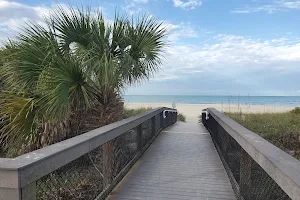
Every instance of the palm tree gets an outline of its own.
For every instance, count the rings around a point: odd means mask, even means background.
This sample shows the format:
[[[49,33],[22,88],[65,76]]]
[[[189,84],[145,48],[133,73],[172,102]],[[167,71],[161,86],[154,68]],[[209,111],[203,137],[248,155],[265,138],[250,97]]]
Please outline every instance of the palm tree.
[[[88,9],[84,11],[73,9],[67,10],[60,8],[45,19],[46,26],[31,24],[27,25],[23,32],[19,34],[18,38],[5,46],[3,50],[10,53],[3,55],[5,60],[0,69],[7,91],[2,91],[0,95],[1,100],[0,111],[1,124],[3,127],[0,131],[0,143],[18,149],[22,146],[22,151],[29,151],[68,138],[86,131],[118,120],[123,104],[120,95],[120,91],[130,85],[139,83],[149,77],[158,70],[165,45],[166,27],[160,22],[148,16],[144,16],[135,20],[116,16],[112,24],[104,19],[101,12],[93,13]],[[17,151],[9,154],[17,154],[23,152]]]

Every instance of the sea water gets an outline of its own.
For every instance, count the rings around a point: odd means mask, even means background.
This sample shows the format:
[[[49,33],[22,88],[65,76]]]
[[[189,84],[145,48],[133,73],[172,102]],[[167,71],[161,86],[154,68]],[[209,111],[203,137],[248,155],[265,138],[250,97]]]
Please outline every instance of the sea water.
[[[294,106],[300,106],[300,96],[208,96],[176,95],[124,95],[123,97],[126,103],[171,103],[176,102],[174,103],[191,104],[234,104],[255,105],[271,105]]]

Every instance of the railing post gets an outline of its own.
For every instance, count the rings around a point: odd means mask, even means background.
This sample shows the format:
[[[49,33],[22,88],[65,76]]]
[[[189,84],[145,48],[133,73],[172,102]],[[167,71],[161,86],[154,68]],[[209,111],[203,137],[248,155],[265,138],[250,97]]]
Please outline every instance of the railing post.
[[[0,200],[21,200],[21,194],[20,189],[10,188],[0,188]]]
[[[156,134],[156,119],[155,121],[156,117],[157,116],[155,116],[151,118],[151,121],[152,133],[153,138]]]
[[[19,174],[17,170],[1,170],[0,168],[0,200],[21,200],[21,190],[19,184]]]
[[[113,141],[109,141],[103,144],[103,178],[105,188],[106,186],[111,184],[113,176],[113,167],[114,169],[113,162],[114,157],[113,146]]]
[[[249,191],[250,193],[249,189],[251,188],[251,167],[252,163],[251,158],[247,153],[247,152],[242,149],[241,148],[240,166],[240,179],[239,183],[240,187],[240,194],[246,199],[248,199]]]
[[[137,147],[137,151],[140,152],[142,151],[142,124],[141,124],[137,126],[137,134],[136,141]]]
[[[25,186],[21,187],[20,184],[21,184],[20,177],[21,179],[20,172],[17,170],[0,170],[0,200],[36,200],[36,182],[34,182]]]

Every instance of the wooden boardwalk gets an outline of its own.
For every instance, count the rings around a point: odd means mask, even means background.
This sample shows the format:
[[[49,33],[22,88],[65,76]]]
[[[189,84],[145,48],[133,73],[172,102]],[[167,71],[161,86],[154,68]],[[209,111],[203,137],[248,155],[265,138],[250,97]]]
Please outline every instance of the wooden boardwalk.
[[[181,200],[194,200],[209,199],[214,200],[219,199],[232,200],[236,199],[228,177],[215,148],[207,131],[204,126],[196,123],[184,123],[179,122],[162,132],[132,169],[111,194],[108,199],[119,200],[135,200],[139,199],[156,200],[168,199]]]

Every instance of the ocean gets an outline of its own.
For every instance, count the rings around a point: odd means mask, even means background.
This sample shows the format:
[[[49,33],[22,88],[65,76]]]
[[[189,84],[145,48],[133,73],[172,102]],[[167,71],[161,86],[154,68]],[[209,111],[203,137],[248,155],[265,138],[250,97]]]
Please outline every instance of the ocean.
[[[176,102],[174,103],[191,104],[235,104],[256,105],[271,105],[294,106],[300,106],[300,96],[207,96],[175,95],[124,95],[123,97],[126,103],[171,103]]]

